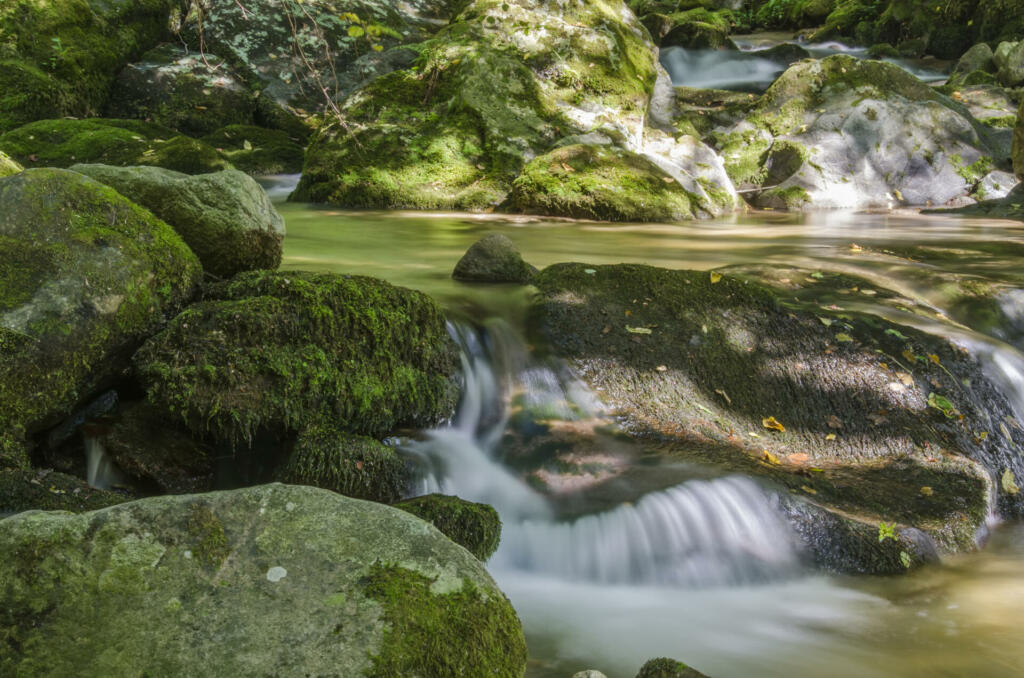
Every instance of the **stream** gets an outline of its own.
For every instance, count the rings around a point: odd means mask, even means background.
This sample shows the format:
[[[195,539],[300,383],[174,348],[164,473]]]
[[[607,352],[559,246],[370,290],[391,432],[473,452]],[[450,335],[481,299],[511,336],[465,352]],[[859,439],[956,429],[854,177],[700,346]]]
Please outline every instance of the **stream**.
[[[445,305],[454,320],[451,330],[462,346],[467,388],[454,423],[406,444],[406,451],[424,464],[422,491],[442,491],[493,504],[504,518],[502,545],[487,566],[521,615],[531,653],[529,678],[564,678],[589,667],[615,678],[631,678],[645,660],[659,655],[680,658],[712,676],[1006,676],[1019,674],[1024,661],[1019,619],[1024,607],[1024,525],[998,525],[985,548],[897,578],[824,576],[801,568],[788,532],[766,492],[747,477],[719,477],[714,470],[629,463],[643,456],[642,445],[599,432],[615,425],[594,394],[562,367],[536,359],[523,339],[528,290],[517,286],[459,284],[449,278],[455,263],[472,243],[489,232],[507,234],[534,266],[574,260],[597,264],[627,262],[703,270],[739,264],[854,273],[921,302],[917,314],[907,314],[865,296],[852,301],[859,308],[951,336],[982,351],[1024,405],[1024,357],[999,337],[954,324],[946,316],[940,281],[954,277],[1006,286],[1004,309],[1011,319],[1022,320],[1024,224],[901,213],[749,213],[718,220],[675,224],[605,224],[502,215],[348,211],[283,202],[279,207],[288,224],[284,267],[372,275],[431,294]],[[511,410],[543,413],[544,418],[592,432],[587,453],[596,459],[600,483],[516,465],[508,433],[522,422]]]

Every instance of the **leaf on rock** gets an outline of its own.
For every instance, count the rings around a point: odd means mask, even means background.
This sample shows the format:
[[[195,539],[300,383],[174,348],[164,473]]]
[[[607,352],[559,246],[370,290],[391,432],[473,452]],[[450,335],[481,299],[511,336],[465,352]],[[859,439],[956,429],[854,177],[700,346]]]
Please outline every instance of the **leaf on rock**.
[[[652,330],[648,328],[644,327],[635,327],[625,326],[625,328],[628,333],[640,335],[648,335],[652,334]]]
[[[951,401],[945,397],[934,392],[929,394],[927,402],[928,406],[940,411],[948,418],[953,418],[959,413]]]
[[[848,334],[844,333],[838,333],[835,338],[837,342],[844,343],[849,343],[854,341],[853,337]]]
[[[1015,495],[1021,490],[1016,483],[1015,475],[1008,467],[1003,473],[1000,480],[1002,489],[1008,494]]]
[[[928,497],[933,496],[934,492],[933,488],[929,486],[922,486],[920,489],[920,495]]]
[[[781,463],[777,456],[773,454],[766,449],[763,449],[761,459],[766,462],[773,465],[778,465]]]
[[[710,274],[710,280],[711,284],[715,284],[719,282],[722,278],[722,274],[712,271]]]
[[[765,428],[779,431],[780,432],[785,432],[785,427],[773,416],[765,418],[762,419],[762,424]]]

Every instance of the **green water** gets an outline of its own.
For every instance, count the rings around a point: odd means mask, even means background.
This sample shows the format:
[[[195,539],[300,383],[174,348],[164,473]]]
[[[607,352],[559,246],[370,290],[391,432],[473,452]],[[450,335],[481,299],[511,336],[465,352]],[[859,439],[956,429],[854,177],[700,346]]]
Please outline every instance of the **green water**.
[[[815,576],[757,587],[695,590],[599,586],[497,571],[493,573],[522,616],[531,649],[530,678],[567,678],[582,668],[602,669],[610,678],[631,678],[646,658],[665,655],[685,660],[713,676],[951,676],[1024,676],[1024,525],[997,526],[987,548],[899,578],[842,578]],[[284,203],[280,207],[288,225],[284,267],[376,276],[432,294],[451,310],[478,319],[497,314],[519,324],[528,291],[518,287],[459,284],[451,280],[450,272],[466,248],[485,233],[504,233],[518,245],[527,260],[538,267],[561,261],[601,263],[638,262],[673,268],[714,269],[732,265],[761,265],[854,273],[917,302],[914,315],[878,303],[871,294],[849,293],[845,305],[899,317],[934,331],[970,337],[973,330],[956,325],[950,315],[971,324],[971,313],[947,308],[950,280],[1024,288],[1024,224],[901,214],[826,213],[797,216],[767,213],[679,225],[616,225],[483,215],[338,211]],[[801,284],[813,293],[814,278]]]

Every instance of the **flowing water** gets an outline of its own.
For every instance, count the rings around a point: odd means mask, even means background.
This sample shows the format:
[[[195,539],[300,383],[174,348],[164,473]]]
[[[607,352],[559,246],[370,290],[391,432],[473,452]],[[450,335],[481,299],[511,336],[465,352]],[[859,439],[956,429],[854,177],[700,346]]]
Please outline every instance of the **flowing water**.
[[[497,232],[509,236],[535,266],[573,260],[594,263],[640,262],[672,268],[709,269],[735,265],[842,272],[861,276],[917,302],[913,313],[857,293],[843,303],[950,336],[986,357],[991,370],[1024,405],[1024,358],[1007,340],[1020,346],[1021,291],[1024,286],[1024,224],[899,213],[745,214],[722,220],[679,224],[618,225],[490,215],[342,211],[283,203],[288,230],[284,267],[373,275],[429,293],[442,302],[454,318],[472,318],[473,326],[453,321],[452,332],[462,347],[467,390],[452,426],[424,434],[406,450],[425,468],[421,491],[442,491],[494,504],[504,519],[502,546],[487,565],[522,617],[531,653],[530,678],[567,678],[582,668],[599,668],[611,678],[631,678],[646,658],[676,656],[715,676],[1024,676],[1024,631],[1024,525],[1000,525],[987,548],[899,578],[828,578],[803,570],[773,496],[748,478],[718,475],[712,470],[644,462],[643,446],[606,431],[610,421],[599,399],[562,366],[534,356],[522,338],[528,290],[515,286],[458,284],[449,278],[456,261],[481,235]],[[535,483],[544,459],[522,464],[514,433],[524,426],[524,411],[578,432],[580,463],[594,462],[596,477],[615,481],[587,485],[571,472]],[[1007,317],[1002,325],[970,328],[953,322],[947,283],[953,279],[997,285]],[[832,303],[828,294],[815,295],[812,284],[799,294],[807,303]]]

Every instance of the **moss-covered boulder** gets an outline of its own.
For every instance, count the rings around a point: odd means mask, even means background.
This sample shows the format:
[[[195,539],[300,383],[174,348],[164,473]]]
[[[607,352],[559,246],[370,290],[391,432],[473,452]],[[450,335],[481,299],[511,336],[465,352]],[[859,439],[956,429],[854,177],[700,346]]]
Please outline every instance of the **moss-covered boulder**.
[[[986,43],[980,43],[973,46],[960,57],[948,81],[949,85],[955,86],[965,83],[968,77],[972,77],[972,74],[979,73],[994,75],[997,69],[993,59],[993,49]]]
[[[111,84],[117,72],[129,62],[170,36],[186,5],[180,0],[47,0],[10,0],[0,5],[0,133],[38,119],[69,115],[80,116],[97,115],[102,111]]]
[[[275,473],[275,477],[282,482],[320,487],[351,497],[390,504],[405,496],[413,479],[412,470],[407,460],[398,454],[395,449],[369,437],[349,434],[332,424],[317,424],[306,429],[298,437],[294,447],[287,459]]]
[[[252,125],[256,109],[256,96],[234,76],[221,59],[213,54],[187,51],[181,45],[167,44],[148,52],[138,61],[130,64],[119,73],[111,91],[105,113],[107,117],[147,120],[199,138],[227,125]]]
[[[753,18],[754,24],[760,27],[771,28],[806,28],[820,26],[835,9],[837,4],[837,0],[754,0],[753,4],[756,8]]]
[[[134,120],[92,119],[84,120],[63,119],[37,121],[0,135],[0,150],[8,154],[26,167],[66,167],[78,163],[100,163],[119,166],[139,165],[160,167],[190,174],[212,172],[229,168],[230,164],[208,145],[158,125]]]
[[[203,142],[214,148],[237,169],[255,176],[281,174],[297,174],[302,172],[305,149],[301,143],[286,132],[248,125],[229,125],[213,132],[202,138]]]
[[[1024,511],[1021,495],[1000,488],[997,479],[1007,472],[1024,478],[1024,460],[1017,451],[1024,438],[1009,401],[975,358],[950,342],[870,316],[807,307],[761,285],[713,272],[670,271],[643,266],[594,266],[562,264],[546,268],[532,282],[541,290],[533,309],[535,338],[569,361],[636,434],[650,437],[651,445],[670,455],[771,479],[823,510],[833,523],[849,524],[843,568],[855,571],[900,571],[902,549],[916,562],[931,550],[959,551],[973,548],[991,509],[1010,517]],[[900,548],[878,557],[878,523],[894,524],[926,534],[930,546]],[[811,551],[821,564],[826,553]],[[806,544],[816,542],[805,529]]]
[[[704,674],[688,666],[682,662],[669,658],[662,657],[649,660],[640,668],[636,678],[707,678]]]
[[[993,130],[977,122],[964,105],[943,96],[895,65],[840,55],[794,64],[776,81],[738,124],[711,133],[724,158],[727,171],[738,186],[747,189],[753,205],[776,208],[859,208],[898,205],[944,205],[972,199],[998,164],[1006,161],[1005,148],[992,141]]]
[[[1003,43],[998,46],[993,56],[993,60],[998,69],[996,76],[999,82],[1006,87],[1018,87],[1024,84],[1024,40],[1012,43]]]
[[[201,273],[199,262],[175,232],[166,224],[106,186],[77,173],[56,169],[33,169],[0,180],[0,403],[0,433],[23,427],[30,435],[70,412],[74,406],[123,371],[126,357],[191,298]]]
[[[242,271],[277,268],[281,260],[285,227],[284,221],[260,185],[245,173],[232,170],[192,176],[159,168],[147,167],[114,167],[106,165],[74,165],[72,169],[110,186],[134,202],[145,207],[174,228],[198,257],[206,271],[220,278],[228,278]]]
[[[207,290],[205,300],[188,308],[136,353],[135,364],[151,402],[195,432],[226,441],[247,441],[260,431],[296,434],[322,421],[334,421],[342,430],[363,435],[382,435],[399,426],[425,427],[449,417],[458,394],[454,380],[458,357],[439,306],[425,295],[370,278],[293,271],[245,273]]]
[[[711,49],[736,48],[728,37],[737,24],[737,17],[729,10],[710,11],[702,7],[697,7],[686,11],[663,14],[653,14],[642,17],[642,21],[660,47],[670,47],[674,46],[692,49]]]
[[[1024,179],[1024,102],[1023,100],[1018,114],[1014,131],[1012,146],[1012,158],[1013,170],[1018,178]]]
[[[467,282],[527,283],[538,270],[524,261],[518,249],[508,237],[500,234],[489,234],[472,245],[457,263],[452,275],[454,279]]]
[[[436,494],[418,497],[397,503],[395,507],[428,521],[456,543],[462,546],[480,560],[485,561],[497,550],[500,540],[502,524],[497,511],[490,505],[463,500],[458,497]]]
[[[478,561],[422,520],[387,506],[347,498],[317,488],[271,485],[230,492],[151,498],[84,514],[29,512],[0,521],[0,550],[7,555],[0,563],[0,621],[6,640],[0,647],[0,673],[7,675],[73,675],[94,678],[141,672],[151,675],[341,675],[354,677],[479,675],[519,678],[525,669],[526,651],[521,626],[513,608]]]
[[[12,175],[22,171],[23,167],[4,153],[0,151],[0,178]]]

